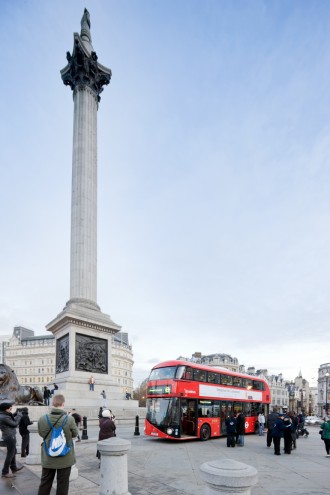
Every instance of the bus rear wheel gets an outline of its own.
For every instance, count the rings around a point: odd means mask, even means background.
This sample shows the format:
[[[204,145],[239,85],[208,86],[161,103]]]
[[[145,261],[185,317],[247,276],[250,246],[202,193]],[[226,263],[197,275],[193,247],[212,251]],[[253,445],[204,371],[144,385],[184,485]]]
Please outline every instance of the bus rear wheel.
[[[211,435],[211,431],[209,425],[205,424],[201,426],[200,433],[200,439],[201,441],[205,441],[209,440],[209,439]]]

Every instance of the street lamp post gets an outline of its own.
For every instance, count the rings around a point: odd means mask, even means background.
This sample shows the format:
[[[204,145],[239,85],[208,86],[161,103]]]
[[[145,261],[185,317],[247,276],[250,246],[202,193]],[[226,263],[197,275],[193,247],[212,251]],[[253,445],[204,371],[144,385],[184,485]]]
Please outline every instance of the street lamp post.
[[[328,414],[328,384],[329,372],[327,372],[325,373],[326,381],[326,387],[325,391],[326,389],[325,406],[325,412],[327,416]]]

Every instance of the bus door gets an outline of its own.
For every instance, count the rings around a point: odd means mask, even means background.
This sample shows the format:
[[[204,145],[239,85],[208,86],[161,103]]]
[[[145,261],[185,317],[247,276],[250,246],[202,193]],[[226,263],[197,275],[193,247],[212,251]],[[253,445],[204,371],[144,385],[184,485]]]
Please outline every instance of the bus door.
[[[198,419],[197,410],[197,401],[192,399],[181,399],[181,419],[182,417],[181,424],[181,435],[197,436],[197,417]]]
[[[221,401],[220,404],[220,431],[221,435],[226,435],[226,427],[225,422],[229,415],[230,416],[233,412],[233,403],[230,401]]]

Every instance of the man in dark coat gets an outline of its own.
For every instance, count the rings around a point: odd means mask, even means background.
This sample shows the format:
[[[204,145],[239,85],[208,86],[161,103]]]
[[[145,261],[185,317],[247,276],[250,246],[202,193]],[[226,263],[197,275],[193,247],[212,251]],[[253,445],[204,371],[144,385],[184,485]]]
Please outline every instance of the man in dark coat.
[[[44,404],[47,406],[49,406],[50,400],[51,392],[46,385],[45,387],[44,385],[43,396],[44,400]]]
[[[28,413],[28,408],[23,406],[22,411],[22,416],[19,425],[19,432],[22,438],[21,451],[21,457],[26,457],[29,453],[29,433],[28,426],[34,423],[30,421],[30,419]]]
[[[284,426],[284,430],[283,434],[284,438],[284,450],[286,454],[291,454],[292,446],[292,423],[291,419],[289,415],[285,415],[283,420]]]
[[[267,419],[267,424],[266,422],[267,428],[267,447],[271,447],[272,439],[272,430],[278,417],[278,413],[276,408],[274,408],[272,412],[268,414]]]
[[[12,402],[5,401],[0,404],[0,428],[2,432],[2,440],[7,448],[7,452],[3,468],[2,469],[2,477],[7,478],[12,478],[14,473],[18,472],[24,467],[22,466],[18,467],[16,463],[16,433],[17,427],[20,422],[22,415],[18,412],[12,413]],[[10,468],[13,474],[9,472],[9,468]]]
[[[227,447],[235,447],[236,426],[236,420],[232,413],[226,420],[225,422],[227,435]]]
[[[277,455],[281,455],[280,450],[280,442],[284,435],[284,427],[285,429],[284,422],[284,415],[280,415],[276,420],[274,425],[272,429],[272,434],[274,446],[274,454]]]
[[[236,420],[236,443],[240,446],[244,446],[245,426],[245,417],[242,411],[239,411]]]

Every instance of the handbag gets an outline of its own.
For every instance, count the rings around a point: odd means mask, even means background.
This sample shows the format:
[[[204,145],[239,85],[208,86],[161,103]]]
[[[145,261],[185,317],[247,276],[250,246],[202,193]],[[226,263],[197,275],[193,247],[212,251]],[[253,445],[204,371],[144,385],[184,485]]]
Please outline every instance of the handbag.
[[[319,430],[319,434],[322,436],[320,437],[322,441],[323,439],[324,441],[323,434],[324,431],[323,430]]]

